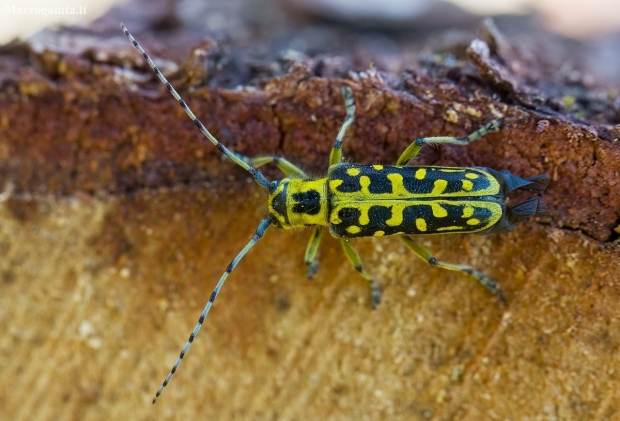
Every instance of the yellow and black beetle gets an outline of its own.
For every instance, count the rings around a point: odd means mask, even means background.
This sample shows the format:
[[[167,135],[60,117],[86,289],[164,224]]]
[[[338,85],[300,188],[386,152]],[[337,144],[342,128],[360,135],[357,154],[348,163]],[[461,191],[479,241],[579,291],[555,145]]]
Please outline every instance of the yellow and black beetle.
[[[547,212],[541,198],[536,197],[512,207],[506,206],[506,194],[519,188],[535,193],[543,193],[550,178],[545,174],[523,179],[505,171],[498,171],[481,167],[461,167],[405,166],[414,157],[425,143],[465,145],[489,133],[499,131],[500,121],[494,120],[467,136],[459,137],[432,137],[416,139],[402,154],[394,166],[374,165],[361,165],[342,162],[341,142],[354,119],[355,107],[352,89],[344,84],[341,89],[346,108],[346,117],[338,133],[331,152],[327,176],[317,179],[309,177],[305,172],[284,158],[271,156],[248,158],[232,152],[217,140],[197,118],[122,23],[123,31],[198,128],[223,154],[250,173],[258,184],[269,191],[268,205],[269,217],[260,223],[253,238],[230,263],[213,291],[196,325],[173,367],[154,397],[153,404],[173,376],[202,325],[225,280],[243,257],[264,234],[270,224],[285,229],[315,227],[305,252],[305,262],[308,266],[308,277],[312,277],[317,268],[317,252],[324,227],[328,227],[331,235],[339,239],[346,255],[356,269],[369,283],[373,309],[380,301],[381,295],[377,284],[363,268],[359,255],[347,239],[357,237],[398,235],[415,254],[430,264],[450,270],[463,272],[473,277],[490,291],[503,299],[498,283],[470,266],[446,263],[438,260],[424,247],[412,239],[409,235],[426,234],[471,233],[486,234],[508,230],[523,219]],[[274,162],[285,175],[285,179],[269,182],[257,168]]]

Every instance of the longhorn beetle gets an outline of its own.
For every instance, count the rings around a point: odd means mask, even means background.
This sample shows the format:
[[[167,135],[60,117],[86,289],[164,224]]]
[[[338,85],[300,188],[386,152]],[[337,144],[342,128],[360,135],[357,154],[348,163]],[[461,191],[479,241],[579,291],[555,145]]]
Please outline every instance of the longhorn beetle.
[[[355,107],[353,93],[349,86],[342,85],[341,90],[346,109],[346,117],[338,133],[330,154],[328,171],[325,177],[313,179],[301,169],[284,158],[272,156],[250,158],[234,153],[216,139],[197,118],[125,26],[121,23],[122,30],[201,132],[228,158],[251,174],[258,185],[267,190],[269,217],[261,222],[251,240],[230,263],[219,280],[178,358],[153,399],[154,404],[172,378],[206,318],[226,279],[245,255],[260,239],[270,225],[286,229],[315,227],[305,253],[305,261],[310,279],[318,268],[318,249],[324,229],[328,227],[331,235],[338,238],[348,259],[369,285],[373,310],[382,298],[377,283],[363,268],[359,255],[347,239],[358,237],[397,235],[413,253],[432,265],[469,275],[502,300],[503,296],[497,283],[479,271],[467,265],[451,264],[437,260],[427,249],[412,239],[409,235],[425,234],[471,233],[488,234],[508,230],[524,219],[547,212],[546,207],[538,196],[511,207],[506,206],[506,195],[513,190],[521,189],[540,194],[545,190],[550,178],[545,174],[523,179],[508,172],[479,167],[406,166],[426,143],[465,145],[487,134],[499,130],[500,121],[493,120],[467,136],[459,137],[446,136],[418,138],[403,152],[394,166],[353,164],[343,162],[341,144],[354,119]],[[274,162],[286,177],[270,183],[257,168]]]

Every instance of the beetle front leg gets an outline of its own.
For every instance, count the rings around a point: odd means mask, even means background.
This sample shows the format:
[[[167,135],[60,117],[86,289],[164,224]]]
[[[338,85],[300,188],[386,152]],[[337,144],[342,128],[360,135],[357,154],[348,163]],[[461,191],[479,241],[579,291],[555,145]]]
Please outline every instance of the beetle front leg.
[[[309,179],[308,175],[300,168],[286,159],[282,157],[272,156],[261,156],[252,158],[236,153],[236,156],[254,168],[258,168],[262,166],[273,162],[287,177],[292,175],[304,179]]]
[[[314,230],[312,235],[309,241],[306,249],[304,261],[308,269],[307,274],[307,278],[311,279],[316,273],[318,269],[318,250],[322,237],[323,231],[323,227],[317,226]]]
[[[355,104],[352,89],[346,85],[341,85],[341,92],[345,103],[346,113],[345,119],[339,131],[330,154],[330,160],[329,165],[331,166],[340,163],[342,159],[342,153],[341,144],[348,129],[354,121],[355,108]]]

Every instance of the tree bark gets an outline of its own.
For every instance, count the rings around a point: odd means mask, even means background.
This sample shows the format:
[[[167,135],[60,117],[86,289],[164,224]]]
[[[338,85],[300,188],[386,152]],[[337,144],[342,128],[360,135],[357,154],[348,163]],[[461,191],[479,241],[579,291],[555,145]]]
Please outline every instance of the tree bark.
[[[5,328],[0,340],[0,407],[8,419],[298,419],[478,420],[483,419],[612,419],[619,416],[620,230],[620,121],[617,98],[576,70],[564,75],[556,70],[566,42],[541,33],[536,47],[518,37],[504,37],[491,21],[482,22],[476,39],[467,26],[457,41],[420,48],[432,35],[400,31],[369,35],[359,28],[298,18],[292,22],[268,16],[253,22],[244,16],[245,1],[210,5],[209,15],[234,16],[226,40],[195,28],[196,16],[184,21],[159,4],[144,16],[138,2],[112,11],[88,29],[47,30],[27,41],[2,47],[0,75],[0,186],[4,186],[0,240],[0,318]],[[372,312],[367,288],[332,238],[323,239],[319,272],[311,282],[306,281],[303,255],[309,233],[279,232],[273,227],[234,271],[186,359],[154,408],[147,406],[194,325],[218,278],[267,215],[266,196],[245,171],[226,161],[189,120],[116,25],[121,18],[153,57],[201,121],[226,147],[248,156],[271,154],[285,157],[315,175],[326,173],[332,143],[345,114],[339,87],[344,81],[353,87],[357,108],[355,122],[342,147],[346,160],[366,164],[391,164],[416,137],[466,134],[493,119],[502,118],[502,129],[465,147],[426,147],[414,163],[502,168],[524,177],[547,172],[552,180],[543,197],[549,213],[498,236],[422,236],[420,241],[445,262],[470,264],[500,282],[508,300],[505,306],[467,277],[428,266],[391,238],[356,240],[365,268],[380,282],[384,301]],[[309,50],[282,52],[282,40],[298,35]],[[321,35],[323,51],[312,52],[311,40]],[[450,29],[436,28],[433,39],[452,34]],[[264,170],[270,180],[282,177],[274,167]],[[373,48],[370,37],[390,47]]]

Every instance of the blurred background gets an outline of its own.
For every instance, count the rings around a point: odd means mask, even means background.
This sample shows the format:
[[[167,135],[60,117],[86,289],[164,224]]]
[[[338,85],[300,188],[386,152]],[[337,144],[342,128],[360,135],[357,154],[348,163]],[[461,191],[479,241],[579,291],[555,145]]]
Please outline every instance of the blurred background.
[[[550,30],[569,37],[580,39],[589,39],[620,31],[620,2],[616,0],[592,0],[588,1],[574,0],[445,0],[469,12],[478,15],[496,15],[500,14],[535,15],[537,20]],[[17,37],[25,38],[44,28],[60,24],[85,25],[101,16],[112,6],[128,2],[124,0],[48,0],[44,1],[26,0],[1,0],[0,5],[0,43],[5,43]],[[376,23],[390,24],[396,21],[402,22],[424,13],[443,2],[432,0],[368,0],[361,2],[354,0],[273,0],[291,8],[332,19],[354,19],[371,24]],[[60,14],[42,11],[49,8],[75,8],[76,14],[66,13]],[[187,1],[179,1],[178,6],[181,10]]]
[[[33,44],[58,50],[58,46],[50,47],[51,33],[41,30],[61,25],[73,26],[77,32],[81,26],[88,26],[90,31],[112,37],[118,34],[118,23],[123,20],[132,31],[139,33],[144,30],[165,31],[158,39],[171,60],[184,60],[192,47],[207,38],[222,41],[229,47],[245,49],[244,57],[267,58],[271,53],[293,51],[312,57],[318,54],[352,54],[354,69],[361,70],[372,63],[379,70],[396,74],[416,67],[421,58],[418,53],[427,54],[427,58],[438,52],[449,53],[457,58],[472,38],[481,36],[479,29],[483,17],[492,16],[499,30],[543,68],[571,79],[582,79],[585,84],[617,90],[620,78],[620,2],[616,0],[567,1],[557,0],[398,0],[246,0],[74,0],[22,1],[0,0],[0,45],[12,40],[29,38]],[[243,80],[219,80],[220,86],[231,87],[245,85]],[[68,45],[62,48],[80,55],[86,46]]]

